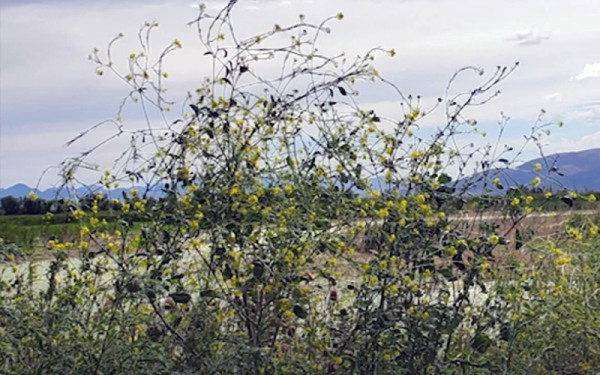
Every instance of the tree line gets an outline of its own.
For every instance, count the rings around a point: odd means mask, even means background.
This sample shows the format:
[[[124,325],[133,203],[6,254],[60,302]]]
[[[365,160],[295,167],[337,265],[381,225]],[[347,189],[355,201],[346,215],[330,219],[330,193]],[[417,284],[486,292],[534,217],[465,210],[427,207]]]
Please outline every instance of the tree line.
[[[70,212],[74,204],[72,200],[68,199],[54,199],[48,200],[40,198],[23,197],[19,198],[12,196],[7,196],[0,199],[0,215],[42,215],[48,213],[57,214]],[[87,211],[91,210],[93,201],[97,200],[97,210],[103,212],[121,209],[122,202],[118,200],[112,200],[105,197],[99,197],[94,194],[90,194],[81,198],[80,207]],[[151,205],[155,204],[157,200],[152,197],[146,200],[146,205]]]

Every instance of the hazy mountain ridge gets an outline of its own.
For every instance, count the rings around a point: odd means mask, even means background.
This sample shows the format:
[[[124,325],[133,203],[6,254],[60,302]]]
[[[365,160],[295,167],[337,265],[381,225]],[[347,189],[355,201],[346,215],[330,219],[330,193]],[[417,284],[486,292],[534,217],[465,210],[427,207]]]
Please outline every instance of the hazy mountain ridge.
[[[600,191],[600,147],[577,152],[557,153],[528,161],[514,168],[502,168],[492,172],[488,172],[487,179],[482,179],[482,172],[463,179],[464,182],[481,180],[470,190],[481,194],[483,187],[483,181],[487,180],[488,187],[492,186],[493,179],[497,177],[505,188],[521,185],[529,185],[535,177],[540,177],[539,187],[556,191],[564,189],[581,192],[590,191]],[[542,169],[538,172],[534,172],[534,166],[539,163]]]
[[[34,192],[37,197],[46,200],[62,199],[67,198],[71,195],[66,188],[60,189],[52,187],[44,190],[33,188],[21,183],[19,183],[8,188],[0,188],[0,198],[8,196],[12,196],[18,198],[23,198],[28,196],[30,192]],[[81,198],[89,194],[94,194],[100,192],[104,195],[110,198],[122,198],[123,192],[128,192],[132,189],[136,189],[140,193],[144,193],[146,189],[145,187],[137,186],[122,188],[108,190],[97,185],[87,186],[88,187],[83,186],[75,189],[76,195]],[[159,197],[162,193],[156,189],[149,190],[148,197]]]
[[[528,185],[536,176],[540,177],[540,187],[556,190],[566,189],[577,191],[600,191],[600,147],[576,152],[560,153],[552,154],[543,158],[537,158],[524,163],[514,168],[504,168],[488,173],[487,180],[488,186],[492,186],[492,180],[497,177],[505,188],[513,187],[517,185]],[[47,200],[65,198],[69,195],[66,189],[58,190],[54,188],[39,190],[20,183],[8,188],[0,188],[0,198],[7,196],[13,196],[19,198],[25,197],[32,191],[40,198]],[[76,189],[77,196],[81,197],[91,193],[101,192],[113,198],[121,198],[123,192],[127,192],[134,188],[143,194],[145,187],[132,187],[114,189],[109,192],[97,185],[87,187],[81,187]],[[482,174],[478,173],[459,181],[459,185],[482,178],[470,191],[477,193],[482,191],[484,178]],[[385,185],[382,178],[375,177],[370,179],[371,185],[376,188]],[[149,192],[148,196],[160,197],[163,193],[157,188]],[[537,173],[532,169],[538,163],[542,166],[541,171]],[[555,167],[560,174],[553,172],[548,173],[548,169]]]

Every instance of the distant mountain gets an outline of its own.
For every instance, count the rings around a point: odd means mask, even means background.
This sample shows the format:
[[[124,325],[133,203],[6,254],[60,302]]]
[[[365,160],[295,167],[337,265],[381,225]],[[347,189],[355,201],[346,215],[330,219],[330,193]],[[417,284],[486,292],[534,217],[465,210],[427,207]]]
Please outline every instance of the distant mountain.
[[[483,181],[487,180],[487,185],[491,187],[494,178],[498,178],[505,189],[519,185],[528,185],[536,176],[540,177],[540,187],[556,191],[564,188],[574,191],[600,191],[600,148],[596,148],[577,152],[559,153],[542,158],[533,159],[513,169],[509,168],[502,168],[488,173],[486,178],[480,173],[467,177],[458,182],[459,186],[472,181],[481,180],[470,189],[471,193],[480,194],[483,190]],[[31,188],[24,184],[20,183],[8,188],[0,188],[0,198],[7,196],[13,196],[19,198],[25,197],[32,191],[39,197],[46,200],[69,197],[68,191],[51,188],[42,191]],[[89,186],[76,189],[77,196],[81,197],[91,193],[101,192],[106,195],[107,191],[99,186]],[[383,177],[374,177],[368,180],[372,187],[376,189],[381,186],[385,186]],[[109,195],[114,198],[120,198],[123,192],[128,192],[131,188],[125,188],[113,189]],[[163,193],[157,188],[148,193],[148,197],[160,197]],[[541,171],[537,173],[533,172],[534,166],[538,163],[542,166]],[[559,174],[552,172],[548,173],[548,168],[555,168]],[[134,187],[142,194],[146,188],[140,187]],[[354,188],[355,193],[363,196],[364,192]],[[269,186],[269,181],[265,178],[264,184]]]
[[[40,190],[33,188],[21,183],[15,185],[7,188],[0,188],[0,198],[8,196],[12,196],[18,198],[22,198],[27,197],[29,193],[33,191],[36,195],[38,197],[45,200],[50,200],[66,198],[70,196],[69,192],[65,189],[49,188],[44,190]],[[83,197],[91,193],[94,194],[101,191],[104,195],[109,195],[107,190],[97,185],[94,185],[75,189],[76,195],[79,197]],[[126,188],[111,189],[110,193],[110,197],[118,199],[122,197],[123,192],[129,192],[132,188],[137,190],[141,193],[145,192],[145,187],[128,187]],[[148,192],[148,197],[158,197],[162,194],[158,189],[154,189]]]
[[[577,152],[559,153],[544,157],[531,160],[513,169],[509,168],[502,168],[488,174],[487,179],[488,186],[491,186],[493,179],[497,177],[505,188],[514,187],[518,185],[528,185],[537,176],[541,180],[539,187],[547,189],[558,190],[567,189],[571,191],[600,191],[600,148],[596,148]],[[475,184],[471,191],[477,193],[481,193],[483,188],[483,175],[479,173],[461,180],[461,183],[482,179],[480,183]],[[542,169],[538,172],[534,172],[534,166],[539,163]]]
[[[26,185],[21,183],[15,185],[8,188],[0,188],[0,198],[7,196],[11,196],[16,197],[18,198],[27,196],[32,189]],[[34,192],[39,195],[37,189],[33,189]]]

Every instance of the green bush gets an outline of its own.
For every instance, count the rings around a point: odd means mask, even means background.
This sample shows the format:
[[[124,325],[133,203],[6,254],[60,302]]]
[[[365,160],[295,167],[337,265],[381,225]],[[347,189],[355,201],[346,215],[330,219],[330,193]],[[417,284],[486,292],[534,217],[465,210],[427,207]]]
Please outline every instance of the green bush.
[[[8,243],[0,236],[0,262],[5,261],[13,261],[19,259],[25,259],[25,254],[22,249],[21,249],[16,245],[12,243]]]
[[[520,372],[522,361],[541,354],[546,344],[527,344],[527,335],[560,300],[539,299],[531,292],[550,287],[569,260],[555,249],[530,264],[506,269],[494,261],[498,251],[505,251],[509,232],[468,220],[456,223],[448,213],[461,212],[469,191],[447,175],[449,165],[457,165],[462,175],[472,155],[451,149],[455,135],[478,132],[475,121],[463,117],[464,110],[495,95],[495,87],[513,71],[502,67],[469,95],[441,100],[450,120],[427,142],[418,135],[418,122],[426,115],[418,101],[400,94],[407,112],[402,119],[387,120],[356,104],[357,84],[371,81],[401,91],[382,77],[371,64],[377,54],[396,54],[378,47],[353,61],[319,55],[315,42],[328,33],[327,22],[343,18],[342,13],[316,26],[302,20],[244,40],[233,34],[230,13],[234,0],[214,18],[201,11],[196,23],[204,49],[215,70],[186,101],[187,112],[171,119],[172,104],[165,98],[163,59],[182,46],[177,39],[153,61],[147,43],[130,58],[129,71],[122,74],[95,52],[91,57],[100,76],[110,70],[130,85],[132,103],[144,102],[142,110],[151,119],[157,113],[166,121],[152,130],[134,131],[130,150],[121,175],[106,170],[98,179],[107,189],[128,180],[154,188],[161,185],[167,197],[148,208],[141,191],[122,202],[122,220],[103,222],[94,201],[69,213],[79,223],[75,240],[49,242],[56,256],[42,273],[34,265],[12,266],[0,283],[0,350],[0,371],[10,373],[85,374],[324,374],[491,374]],[[494,210],[514,226],[533,209],[525,191],[514,191],[499,198]],[[86,154],[63,163],[65,183],[73,183],[75,170],[85,163]],[[582,347],[577,358],[581,371],[598,366]],[[282,70],[261,73],[260,62],[272,59],[284,65]],[[528,140],[541,140],[547,124],[537,121]],[[477,163],[484,173],[492,170],[504,154]],[[148,40],[156,24],[149,23],[140,30],[141,40]],[[290,45],[275,46],[281,35],[295,35]],[[549,368],[560,373],[573,367],[552,362]],[[587,239],[570,229],[566,234],[579,243]],[[374,175],[385,179],[374,190],[369,181]],[[139,232],[134,228],[132,213],[143,220]],[[68,258],[71,249],[79,249],[79,258]],[[585,324],[583,310],[572,318]],[[458,74],[483,71],[468,67]],[[530,360],[531,368],[543,369]]]

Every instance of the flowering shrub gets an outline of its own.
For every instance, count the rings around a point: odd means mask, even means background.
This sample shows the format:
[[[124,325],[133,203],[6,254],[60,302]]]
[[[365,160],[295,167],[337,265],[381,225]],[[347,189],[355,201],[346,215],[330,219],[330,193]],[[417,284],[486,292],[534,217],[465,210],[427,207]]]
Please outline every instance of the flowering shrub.
[[[479,87],[465,94],[450,91],[430,108],[423,108],[420,99],[407,96],[380,75],[371,62],[380,54],[393,56],[396,52],[376,48],[353,61],[341,56],[332,58],[320,55],[315,42],[329,32],[328,23],[344,18],[341,13],[316,26],[301,20],[244,40],[234,33],[229,14],[237,1],[232,1],[214,18],[202,11],[195,22],[207,56],[215,68],[194,93],[189,93],[179,116],[166,98],[164,58],[184,46],[177,39],[153,61],[146,41],[139,53],[131,53],[127,73],[117,71],[109,51],[107,62],[96,52],[90,57],[101,76],[108,70],[122,78],[132,89],[127,99],[140,106],[148,119],[148,129],[130,132],[132,142],[117,168],[100,173],[99,181],[109,190],[129,182],[146,188],[125,194],[119,206],[123,216],[116,226],[101,219],[94,201],[87,212],[75,204],[70,215],[80,223],[79,237],[73,242],[50,241],[55,256],[46,275],[38,274],[34,265],[12,267],[13,276],[0,285],[0,366],[6,373],[251,374],[404,374],[515,373],[535,345],[526,345],[527,336],[561,297],[540,300],[532,291],[554,294],[563,283],[550,286],[564,269],[574,265],[569,255],[552,248],[531,262],[532,271],[495,260],[498,253],[524,252],[524,243],[508,237],[532,211],[527,194],[518,188],[494,198],[493,213],[510,225],[503,229],[489,220],[457,220],[473,183],[449,177],[452,166],[463,176],[472,159],[484,183],[496,191],[505,189],[489,177],[498,165],[506,165],[511,148],[496,152],[492,146],[469,152],[451,147],[457,134],[478,133],[476,121],[466,118],[468,108],[491,99],[513,68],[500,68]],[[387,119],[357,104],[357,85],[366,81],[394,88],[405,111],[402,119]],[[419,135],[419,121],[438,106],[446,112],[448,121],[428,140]],[[89,167],[86,153],[63,163],[64,184],[73,184],[78,169]],[[526,141],[539,142],[549,124],[537,121]],[[259,68],[265,59],[283,64],[274,77]],[[147,23],[139,33],[147,41],[157,23]],[[162,198],[147,206],[149,192],[162,190]],[[579,368],[584,372],[598,361],[586,356]],[[141,231],[133,230],[132,213],[142,220]],[[115,121],[122,136],[126,129],[120,112]],[[469,72],[484,73],[477,68],[465,68],[451,80]],[[543,272],[553,276],[547,280],[535,276]],[[548,364],[553,371],[564,371],[559,365]],[[480,201],[493,200],[487,192]],[[476,210],[490,212],[489,204]],[[75,249],[79,258],[66,256]],[[154,128],[150,118],[162,122]]]

